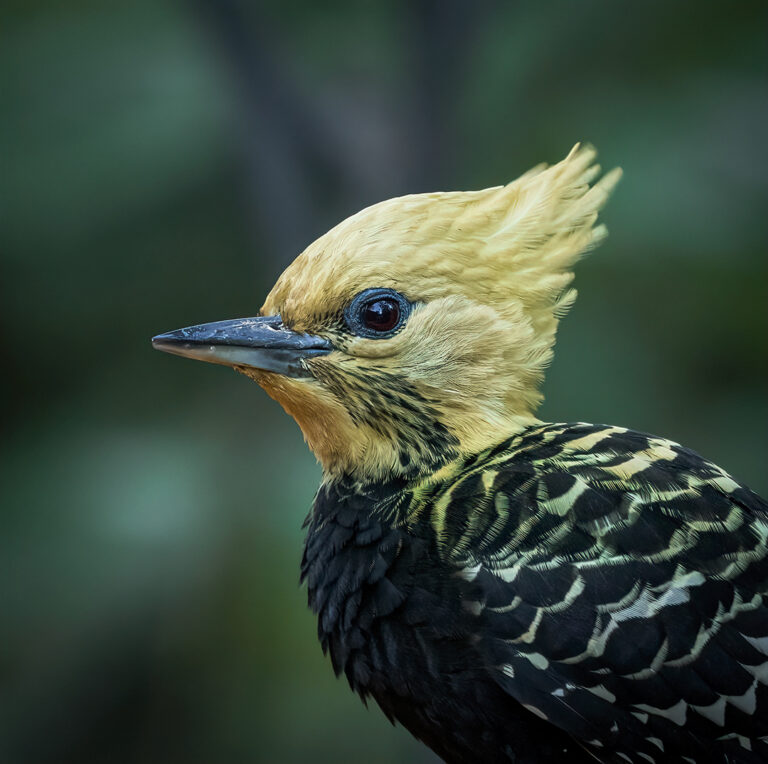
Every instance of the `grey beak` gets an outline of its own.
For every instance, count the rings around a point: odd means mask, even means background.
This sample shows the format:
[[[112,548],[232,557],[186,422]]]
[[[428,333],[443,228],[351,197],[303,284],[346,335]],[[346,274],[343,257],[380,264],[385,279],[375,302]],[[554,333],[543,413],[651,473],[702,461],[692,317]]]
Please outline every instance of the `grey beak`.
[[[304,362],[309,359],[328,354],[334,347],[322,337],[294,332],[284,326],[279,315],[221,321],[187,327],[152,337],[152,344],[155,349],[198,360],[236,367],[243,366],[279,373],[290,377],[299,378],[311,376]]]

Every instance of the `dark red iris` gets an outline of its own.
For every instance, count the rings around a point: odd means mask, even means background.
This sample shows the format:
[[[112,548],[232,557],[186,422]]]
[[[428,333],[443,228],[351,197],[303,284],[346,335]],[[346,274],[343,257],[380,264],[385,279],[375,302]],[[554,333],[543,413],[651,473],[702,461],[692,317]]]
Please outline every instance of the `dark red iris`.
[[[366,328],[380,332],[385,332],[390,331],[396,327],[400,318],[400,307],[396,300],[381,298],[366,304],[362,312],[362,321]]]

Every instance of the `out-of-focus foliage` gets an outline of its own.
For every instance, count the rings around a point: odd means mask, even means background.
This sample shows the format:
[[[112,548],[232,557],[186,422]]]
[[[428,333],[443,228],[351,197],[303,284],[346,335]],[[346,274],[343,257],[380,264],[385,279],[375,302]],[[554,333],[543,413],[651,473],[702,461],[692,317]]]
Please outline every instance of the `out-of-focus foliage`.
[[[700,451],[764,494],[768,489],[766,190],[768,182],[765,16],[764,3],[477,2],[422,0],[389,3],[311,2],[16,0],[5,5],[0,34],[0,313],[3,325],[4,424],[0,458],[2,665],[0,760],[14,762],[429,762],[432,756],[353,697],[322,658],[297,580],[303,518],[320,475],[294,424],[252,383],[223,369],[152,353],[150,335],[194,322],[254,314],[278,272],[304,245],[347,213],[389,195],[422,190],[475,188],[505,182],[539,161],[557,161],[577,139],[596,143],[605,166],[622,165],[627,173],[605,215],[612,237],[579,271],[580,299],[561,331],[542,416],[552,420],[605,421],[663,434]]]

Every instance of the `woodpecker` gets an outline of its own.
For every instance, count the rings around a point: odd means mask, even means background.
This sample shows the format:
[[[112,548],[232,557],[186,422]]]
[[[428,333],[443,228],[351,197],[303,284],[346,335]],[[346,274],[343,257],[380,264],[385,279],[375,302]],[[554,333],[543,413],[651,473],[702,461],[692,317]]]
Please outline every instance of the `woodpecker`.
[[[716,465],[674,442],[617,426],[541,422],[536,415],[544,371],[552,357],[557,324],[574,302],[573,265],[607,234],[596,218],[621,175],[618,169],[602,175],[591,147],[576,147],[557,165],[536,167],[508,185],[477,191],[419,194],[383,201],[348,218],[308,247],[282,274],[256,317],[193,326],[154,337],[156,349],[232,367],[259,383],[297,421],[324,474],[308,517],[301,572],[324,652],[363,700],[373,699],[392,722],[400,723],[447,762],[768,762],[768,503]]]

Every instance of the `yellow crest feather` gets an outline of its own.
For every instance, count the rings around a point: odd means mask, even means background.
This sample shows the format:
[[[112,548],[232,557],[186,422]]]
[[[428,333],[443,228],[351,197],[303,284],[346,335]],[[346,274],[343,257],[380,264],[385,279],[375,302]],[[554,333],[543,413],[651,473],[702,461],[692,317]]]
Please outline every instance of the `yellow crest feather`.
[[[319,333],[329,331],[328,318],[339,315],[362,290],[381,286],[398,290],[416,306],[403,332],[388,340],[340,338],[345,355],[336,373],[355,363],[362,374],[375,362],[377,371],[406,378],[433,403],[441,419],[465,449],[473,449],[533,418],[541,397],[539,387],[551,355],[558,323],[577,296],[570,286],[576,261],[606,236],[605,226],[595,224],[599,212],[622,173],[618,168],[600,178],[595,149],[576,145],[564,160],[550,167],[538,166],[507,185],[473,192],[444,192],[404,196],[375,204],[345,220],[308,247],[280,277],[261,310],[266,314],[279,313],[294,330]],[[391,470],[382,439],[348,422],[338,424],[346,443],[337,442],[330,421],[343,415],[325,389],[314,397],[302,389],[299,409],[284,384],[278,396],[300,423],[310,444],[323,462],[343,462],[355,459],[351,452],[368,454],[370,472],[374,461]],[[270,391],[269,379],[258,379]]]

